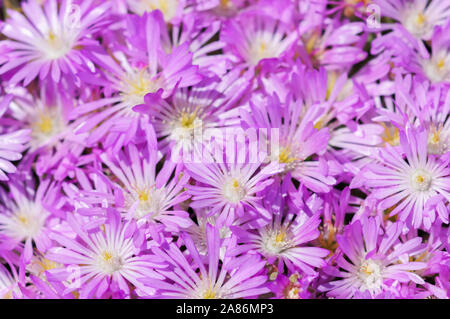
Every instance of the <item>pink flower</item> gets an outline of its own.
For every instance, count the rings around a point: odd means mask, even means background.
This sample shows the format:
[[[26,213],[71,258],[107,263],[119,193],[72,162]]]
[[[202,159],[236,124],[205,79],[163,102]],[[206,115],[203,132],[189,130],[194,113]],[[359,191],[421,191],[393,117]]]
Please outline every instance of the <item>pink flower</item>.
[[[93,8],[92,0],[84,1],[79,5],[70,0],[63,0],[59,6],[56,0],[46,1],[43,7],[35,0],[21,3],[25,16],[14,10],[8,10],[9,18],[3,27],[1,31],[8,39],[2,41],[9,49],[7,62],[3,63],[0,69],[0,74],[4,74],[9,71],[13,71],[13,75],[10,81],[11,85],[22,82],[27,85],[38,76],[40,80],[50,77],[55,82],[59,82],[62,78],[80,84],[76,76],[80,70],[94,69],[93,64],[86,55],[85,48],[94,48],[100,44],[91,37],[103,23],[110,3],[104,3]]]
[[[152,251],[166,261],[171,266],[166,270],[156,270],[165,277],[165,281],[149,278],[141,278],[147,285],[157,290],[156,296],[163,298],[183,298],[216,299],[221,298],[228,299],[242,298],[255,296],[269,292],[265,284],[268,278],[260,273],[264,268],[264,263],[256,256],[249,255],[234,259],[226,258],[220,263],[219,252],[221,245],[218,229],[208,224],[207,229],[207,246],[208,252],[206,260],[200,256],[194,243],[188,235],[183,233],[181,236],[189,254],[187,258],[174,243],[170,243],[161,247],[153,246]]]
[[[338,237],[339,246],[342,253],[337,256],[337,265],[328,267],[325,271],[334,277],[342,278],[319,286],[320,291],[328,291],[327,296],[338,298],[362,298],[366,293],[366,297],[373,298],[389,289],[389,286],[398,281],[402,283],[413,282],[417,284],[424,284],[423,279],[412,271],[424,268],[426,264],[419,262],[409,262],[408,258],[421,250],[421,238],[417,237],[405,242],[398,242],[398,238],[402,230],[403,222],[391,224],[383,233],[379,218],[366,218],[359,220],[346,227],[344,235]]]
[[[436,219],[435,211],[443,222],[448,223],[448,212],[444,202],[450,200],[450,171],[448,167],[449,159],[439,159],[427,153],[427,132],[407,128],[406,132],[400,132],[401,148],[405,155],[404,160],[402,153],[392,147],[377,150],[377,163],[368,164],[366,168],[361,171],[360,176],[352,181],[351,187],[363,184],[373,189],[372,195],[379,200],[378,209],[382,210],[392,208],[391,216],[399,213],[400,220],[405,221],[415,229],[423,225],[427,230]],[[434,200],[439,200],[435,205],[436,209],[429,207]],[[425,217],[428,213],[432,214],[429,218]]]
[[[150,278],[164,278],[153,270],[157,268],[161,268],[165,265],[159,257],[147,255],[139,255],[142,249],[141,245],[143,238],[133,221],[123,223],[118,212],[110,208],[107,212],[108,218],[102,229],[88,232],[83,229],[80,219],[75,216],[68,216],[67,221],[76,235],[76,240],[53,231],[50,237],[60,245],[52,248],[47,254],[47,258],[65,265],[65,267],[50,269],[47,273],[48,281],[63,281],[67,283],[64,293],[78,291],[81,298],[105,298],[122,291],[126,297],[130,295],[130,283],[143,292],[151,293],[151,291],[145,288],[139,278],[143,277]]]

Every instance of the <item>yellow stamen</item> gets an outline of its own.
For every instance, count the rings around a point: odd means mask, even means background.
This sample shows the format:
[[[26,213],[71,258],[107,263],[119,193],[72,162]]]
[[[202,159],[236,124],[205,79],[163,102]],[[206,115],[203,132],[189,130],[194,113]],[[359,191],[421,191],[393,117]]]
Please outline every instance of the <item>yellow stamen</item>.
[[[42,114],[40,117],[40,121],[37,124],[38,127],[40,131],[46,134],[50,133],[51,132],[53,127],[52,120],[50,116],[46,114]]]
[[[425,16],[421,13],[418,13],[416,20],[417,24],[422,25],[424,24],[426,20]]]
[[[261,52],[265,52],[266,50],[266,44],[263,42],[261,42],[260,45],[260,50]]]
[[[445,61],[446,60],[442,59],[438,61],[437,66],[438,69],[441,70],[444,68],[445,64]]]
[[[48,36],[49,40],[49,41],[53,43],[56,39],[56,35],[51,31],[50,31]]]
[[[229,0],[220,0],[220,6],[223,7],[229,7],[231,5],[231,1]]]
[[[49,259],[43,258],[38,262],[45,271],[53,269],[58,267],[58,264],[56,262],[48,260]]]
[[[382,135],[382,140],[392,146],[396,146],[399,145],[400,139],[399,132],[398,128],[394,127],[393,129],[386,126],[384,123],[381,123],[381,124],[385,129],[383,137]],[[392,131],[393,130],[393,134],[391,133]]]
[[[374,271],[370,265],[371,264],[366,264],[368,265],[363,265],[361,268],[361,269],[365,274],[370,275],[374,272]]]
[[[307,40],[306,45],[306,49],[309,55],[310,54],[311,54],[315,46],[317,40],[319,36],[320,35],[316,32],[314,32],[311,37]]]
[[[183,128],[190,129],[194,127],[194,122],[196,118],[196,112],[194,112],[190,114],[186,113],[183,112],[181,118],[181,125]]]
[[[208,288],[208,289],[203,295],[203,299],[215,299],[216,295],[215,297],[215,291],[210,288]]]
[[[152,86],[152,81],[146,76],[145,71],[146,70],[140,70],[137,79],[130,78],[126,79],[125,80],[129,87],[128,94],[134,96],[140,96],[142,97],[151,92]]]
[[[275,242],[280,243],[284,241],[286,237],[286,233],[283,231],[279,231],[276,236],[275,241]]]
[[[168,7],[168,1],[166,0],[158,0],[158,2],[155,6],[155,4],[150,4],[150,8],[151,10],[155,10],[159,9],[165,15],[167,15]]]
[[[423,261],[427,256],[428,258],[428,250],[426,250],[426,251],[422,253],[422,254],[417,257],[411,256],[409,257],[409,261],[412,262],[414,261],[419,262]]]
[[[336,83],[337,77],[337,72],[330,72],[328,78],[327,83],[326,100],[328,100],[334,87]]]
[[[291,152],[289,148],[290,147],[286,147],[284,148],[283,148],[279,155],[279,162],[282,163],[288,164],[293,162],[296,161],[296,158],[291,156]]]
[[[25,225],[28,223],[28,218],[22,215],[18,216],[18,218],[21,223]]]
[[[138,197],[141,202],[143,202],[148,201],[149,197],[149,190],[143,190],[138,192]]]
[[[316,124],[315,123],[314,128],[316,128],[317,130],[321,130],[319,129],[323,128],[324,124],[324,120],[323,119],[319,119],[321,120],[318,120]]]
[[[107,262],[109,262],[112,258],[113,256],[107,251],[105,251],[102,255],[103,259]]]
[[[434,130],[434,131],[431,137],[431,143],[436,144],[438,144],[440,141],[440,134],[442,130],[442,126],[439,130],[435,129]]]
[[[417,183],[422,184],[425,180],[425,179],[422,175],[418,175],[416,178],[416,182],[419,182]]]

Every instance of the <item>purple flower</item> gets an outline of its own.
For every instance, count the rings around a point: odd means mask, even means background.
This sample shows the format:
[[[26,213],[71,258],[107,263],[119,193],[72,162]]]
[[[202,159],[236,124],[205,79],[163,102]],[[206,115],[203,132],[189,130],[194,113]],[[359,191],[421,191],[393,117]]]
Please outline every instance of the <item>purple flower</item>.
[[[234,55],[236,62],[240,60],[247,65],[255,67],[261,61],[266,59],[279,58],[288,47],[292,44],[295,39],[296,35],[295,31],[290,26],[286,25],[282,22],[275,19],[264,14],[253,14],[242,14],[235,20],[228,20],[221,33],[221,40],[228,44],[230,53]]]
[[[0,194],[3,204],[0,208],[0,233],[2,237],[2,246],[6,246],[8,250],[13,250],[17,249],[21,254],[21,265],[22,267],[29,263],[32,257],[34,251],[33,244],[35,244],[37,252],[44,253],[51,247],[51,241],[49,237],[50,230],[55,223],[52,217],[52,211],[57,209],[61,203],[61,198],[58,197],[57,187],[49,180],[42,180],[37,190],[30,190],[30,184],[19,176],[15,176],[15,181],[9,185],[9,189],[10,195],[6,195],[3,190]]]
[[[249,255],[234,259],[226,258],[220,263],[219,252],[221,245],[218,229],[207,224],[207,246],[208,252],[206,260],[200,255],[191,238],[186,234],[181,235],[184,243],[189,253],[189,258],[183,254],[175,244],[171,243],[161,247],[153,246],[152,251],[166,261],[171,266],[166,270],[156,270],[166,277],[165,281],[149,278],[141,278],[145,284],[158,290],[156,296],[163,298],[189,298],[212,299],[235,299],[256,296],[270,291],[265,285],[268,278],[260,273],[264,268],[264,263],[256,256]]]
[[[146,14],[142,17],[128,16],[125,30],[126,42],[123,46],[116,43],[112,55],[99,54],[93,57],[96,62],[103,70],[103,75],[100,80],[105,92],[105,98],[89,101],[76,108],[70,113],[69,118],[74,119],[83,115],[82,121],[74,131],[78,134],[87,132],[91,133],[86,142],[91,145],[106,137],[105,145],[109,147],[118,143],[123,146],[130,141],[137,132],[140,114],[133,111],[134,106],[144,104],[144,95],[161,91],[164,98],[170,96],[175,88],[184,88],[198,83],[201,79],[196,66],[192,65],[192,54],[188,50],[188,42],[183,43],[172,49],[171,53],[166,53],[162,44],[160,24],[162,17],[158,10],[150,14]],[[116,37],[123,36],[117,33]]]
[[[223,76],[221,79],[208,79],[190,89],[186,88],[176,90],[170,100],[163,100],[159,94],[148,94],[145,98],[146,104],[133,108],[135,110],[149,115],[152,124],[160,141],[160,148],[166,155],[172,153],[172,157],[185,156],[194,152],[200,152],[204,144],[210,142],[206,139],[220,129],[235,126],[239,123],[238,115],[232,109],[248,87],[248,78],[239,76],[242,70],[238,68]]]
[[[324,298],[449,299],[450,119],[450,5],[448,0],[301,1],[297,0],[26,0],[1,3],[0,38],[0,298],[31,299],[246,298],[320,299]]]
[[[231,253],[237,254],[238,253],[256,251],[267,259],[268,263],[276,263],[277,269],[283,269],[285,263],[290,272],[300,271],[310,276],[315,274],[314,268],[319,268],[325,266],[325,261],[322,259],[329,254],[328,250],[317,247],[308,247],[308,243],[319,237],[320,233],[318,229],[320,222],[320,213],[316,213],[312,216],[308,216],[304,210],[297,211],[297,209],[288,205],[281,200],[266,200],[265,205],[271,214],[271,218],[266,225],[256,229],[251,225],[253,222],[245,224],[240,227],[232,226],[230,228],[237,237],[239,245]],[[304,208],[310,213],[310,208]]]
[[[86,55],[84,49],[97,47],[99,43],[92,38],[93,33],[97,30],[104,21],[109,4],[105,3],[93,8],[92,0],[86,1],[79,5],[70,0],[63,0],[59,6],[56,0],[49,0],[42,6],[35,0],[30,0],[21,4],[25,16],[14,10],[8,10],[9,18],[3,26],[1,31],[8,39],[3,42],[10,50],[7,54],[9,60],[1,65],[0,74],[4,74],[9,71],[14,71],[9,83],[15,84],[23,81],[23,85],[27,85],[38,76],[40,80],[50,77],[55,82],[59,82],[62,77],[75,81],[77,73],[82,69],[94,68],[93,64]]]
[[[415,37],[426,40],[430,39],[435,26],[440,25],[446,22],[450,16],[450,7],[448,3],[440,1],[433,0],[428,3],[426,1],[418,0],[414,0],[410,1],[406,0],[377,0],[373,2],[380,6],[380,11],[382,15],[400,21],[404,28]]]
[[[103,162],[111,171],[117,180],[116,186],[122,193],[121,197],[122,203],[117,202],[118,206],[129,215],[138,220],[147,220],[154,223],[157,222],[164,224],[169,230],[176,230],[180,227],[185,228],[191,225],[188,212],[178,209],[171,209],[172,207],[185,201],[191,197],[182,189],[186,186],[190,176],[176,168],[176,164],[167,160],[158,172],[156,167],[158,163],[156,138],[152,127],[148,125],[146,131],[147,143],[144,147],[139,148],[132,144],[128,145],[124,151],[119,151],[116,157],[104,153],[100,155]],[[105,198],[99,198],[98,202],[102,202]],[[175,174],[173,178],[170,175]]]
[[[30,130],[28,129],[24,129],[11,132],[3,132],[3,130],[0,131],[0,181],[8,180],[6,173],[12,173],[16,172],[16,167],[10,161],[16,161],[22,159],[22,153],[26,148],[26,144],[29,140]],[[12,96],[10,95],[2,99],[0,103],[0,122],[2,117],[5,113],[12,98]]]
[[[388,227],[384,232],[381,227],[380,219],[374,218],[366,218],[361,221],[357,221],[347,227],[344,234],[337,239],[341,252],[336,258],[336,265],[325,269],[330,274],[341,279],[324,284],[318,288],[324,291],[328,291],[326,295],[337,298],[349,298],[353,297],[360,298],[364,296],[374,298],[388,289],[396,281],[403,283],[413,282],[417,284],[424,284],[423,278],[411,271],[422,269],[427,265],[420,262],[409,262],[408,258],[421,250],[421,238],[417,237],[404,242],[398,242],[398,238],[401,233],[403,225],[401,222],[395,223]]]
[[[189,162],[184,164],[188,172],[197,183],[188,187],[188,193],[192,195],[192,202],[190,206],[195,209],[210,207],[209,215],[219,214],[221,221],[243,216],[247,210],[257,211],[262,215],[267,215],[267,212],[260,203],[261,197],[256,194],[260,192],[274,181],[269,177],[280,171],[279,165],[275,162],[263,167],[262,162],[241,162],[244,156],[248,155],[241,153],[242,149],[236,144],[233,146],[234,150],[233,159],[224,153],[225,148],[219,149],[219,153],[208,155],[204,152],[206,163]]]
[[[353,180],[351,187],[361,182],[374,189],[372,195],[379,200],[378,209],[387,209],[395,206],[390,214],[392,215],[399,214],[400,220],[406,221],[416,229],[422,225],[429,229],[436,217],[435,211],[443,222],[448,223],[448,213],[444,199],[449,200],[450,180],[448,164],[448,159],[439,160],[427,153],[427,135],[425,131],[417,131],[409,129],[405,132],[400,132],[401,146],[406,158],[404,159],[402,153],[390,146],[377,152],[378,163],[370,164],[361,172],[361,176]],[[435,204],[436,210],[428,206],[434,201],[439,201]]]
[[[313,121],[319,118],[321,111],[320,107],[306,109],[302,115],[302,105],[291,98],[285,105],[281,104],[276,96],[269,99],[267,103],[262,106],[254,104],[250,102],[250,110],[243,109],[241,115],[246,126],[258,129],[265,129],[266,135],[266,140],[271,142],[270,160],[274,163],[279,163],[284,165],[284,172],[291,172],[292,176],[299,180],[312,190],[319,192],[326,192],[330,190],[330,186],[335,183],[335,179],[328,175],[328,166],[325,160],[311,160],[315,154],[324,154],[329,137],[328,129],[326,128],[319,130],[314,127]]]
[[[123,223],[118,212],[111,209],[107,211],[108,217],[107,223],[93,232],[88,232],[83,229],[80,219],[75,216],[68,216],[67,221],[77,238],[70,237],[54,232],[49,236],[61,246],[54,247],[47,253],[47,258],[67,266],[63,268],[56,268],[48,270],[48,281],[68,280],[65,293],[78,290],[81,298],[104,298],[120,290],[128,297],[130,293],[129,283],[144,291],[148,291],[139,280],[143,275],[147,278],[164,278],[153,270],[165,266],[161,259],[150,255],[140,255],[141,247],[140,243],[144,238],[139,235],[140,231],[132,221]]]

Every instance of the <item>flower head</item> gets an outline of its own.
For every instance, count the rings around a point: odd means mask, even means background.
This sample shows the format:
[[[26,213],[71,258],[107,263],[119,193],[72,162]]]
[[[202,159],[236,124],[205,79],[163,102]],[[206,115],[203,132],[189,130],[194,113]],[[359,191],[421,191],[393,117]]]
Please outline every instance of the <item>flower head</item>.
[[[337,267],[325,270],[334,276],[343,278],[323,285],[320,289],[328,291],[327,295],[339,298],[350,298],[359,293],[366,293],[373,298],[389,288],[393,281],[423,283],[422,278],[411,271],[424,268],[425,264],[418,262],[409,262],[407,258],[421,250],[421,239],[417,237],[405,242],[394,245],[397,241],[404,224],[396,222],[386,229],[383,235],[380,235],[381,227],[380,220],[375,218],[369,218],[362,221],[357,221],[348,226],[344,235],[337,237],[342,253],[337,259]]]
[[[83,50],[84,47],[97,46],[97,42],[92,38],[92,34],[97,30],[106,15],[109,4],[105,3],[93,9],[91,0],[79,5],[70,0],[64,0],[58,5],[56,0],[47,1],[42,7],[37,0],[32,0],[22,3],[23,14],[13,10],[7,11],[10,17],[4,25],[1,31],[8,39],[4,41],[10,49],[8,53],[8,62],[1,64],[0,75],[15,69],[15,73],[10,80],[13,85],[22,81],[26,85],[39,76],[40,80],[49,77],[55,82],[59,82],[62,77],[74,82],[77,73],[82,69],[86,70],[93,67],[92,63]]]

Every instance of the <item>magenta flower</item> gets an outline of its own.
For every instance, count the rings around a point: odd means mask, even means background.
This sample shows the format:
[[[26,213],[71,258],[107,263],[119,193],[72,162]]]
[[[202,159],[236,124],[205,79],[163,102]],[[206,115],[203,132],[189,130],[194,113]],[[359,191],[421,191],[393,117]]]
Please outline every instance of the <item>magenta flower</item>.
[[[241,116],[247,126],[259,129],[261,128],[266,129],[267,141],[272,141],[272,129],[276,129],[279,136],[275,141],[279,145],[271,145],[271,151],[274,147],[275,152],[270,152],[270,160],[275,163],[279,163],[284,165],[284,172],[291,172],[292,176],[296,178],[303,183],[309,188],[318,192],[326,192],[330,190],[330,186],[335,183],[335,179],[328,175],[328,167],[326,161],[309,160],[316,154],[320,155],[324,153],[328,143],[329,135],[327,127],[319,130],[314,127],[313,121],[318,120],[320,113],[320,107],[306,109],[302,115],[302,104],[291,99],[284,105],[280,103],[276,97],[272,97],[264,106],[261,106],[250,103],[250,111],[242,110]]]
[[[58,198],[57,187],[48,180],[42,180],[36,192],[30,190],[30,185],[26,182],[21,180],[21,176],[15,176],[15,181],[9,185],[10,196],[6,195],[2,190],[1,197],[4,206],[0,206],[0,232],[2,239],[2,246],[6,247],[10,250],[18,249],[21,253],[21,266],[24,266],[30,262],[34,251],[33,244],[36,246],[36,251],[44,254],[51,245],[51,241],[49,237],[49,233],[55,221],[53,220],[52,211],[58,209],[61,204],[61,198]]]
[[[415,131],[410,129],[405,132],[400,132],[401,147],[406,157],[406,162],[400,152],[391,146],[378,151],[377,158],[379,162],[367,165],[358,179],[353,180],[351,187],[361,182],[374,189],[372,196],[380,200],[377,208],[382,209],[393,208],[390,215],[399,214],[400,219],[417,228],[424,225],[428,230],[435,219],[435,213],[431,219],[425,218],[425,214],[428,210],[434,208],[429,207],[433,200],[443,197],[437,205],[436,211],[441,220],[448,223],[448,213],[444,200],[449,200],[450,182],[450,171],[448,167],[448,159],[439,160],[427,153],[427,134],[423,131]]]
[[[22,125],[31,132],[30,136],[30,140],[27,144],[27,148],[30,153],[38,152],[42,154],[49,151],[55,147],[57,148],[61,141],[82,142],[82,136],[76,136],[72,133],[76,126],[76,123],[70,123],[68,119],[67,115],[73,107],[73,99],[69,96],[65,95],[54,86],[47,84],[48,87],[55,91],[48,94],[42,90],[38,96],[30,94],[23,89],[17,88],[11,91],[14,97],[11,103],[11,117],[21,122]]]
[[[145,98],[146,104],[133,108],[139,112],[148,114],[151,122],[155,129],[160,145],[160,149],[167,155],[172,154],[172,158],[189,154],[195,151],[200,152],[207,139],[208,133],[218,129],[223,129],[239,123],[236,112],[231,110],[242,96],[248,85],[248,78],[240,77],[241,69],[236,69],[222,77],[221,82],[216,79],[207,80],[190,89],[186,88],[177,90],[169,100],[163,100],[159,94],[148,94]]]
[[[28,0],[0,2],[0,297],[18,299],[142,299],[181,298],[328,299],[337,298],[400,299],[449,299],[450,123],[450,0],[113,0]],[[232,309],[246,314],[245,306]]]
[[[143,276],[147,278],[164,278],[153,270],[164,266],[161,259],[150,255],[139,255],[141,248],[139,244],[139,231],[133,222],[123,223],[118,212],[114,210],[108,210],[108,219],[103,228],[93,232],[86,232],[81,225],[81,220],[74,216],[68,216],[67,221],[77,236],[77,240],[55,232],[50,235],[60,246],[52,248],[47,254],[47,258],[65,265],[65,268],[56,268],[48,270],[48,277],[50,281],[65,280],[74,273],[78,276],[67,285],[65,292],[78,291],[80,298],[103,298],[109,296],[114,292],[121,290],[126,295],[130,294],[129,283],[144,291],[148,291],[142,284],[139,279]],[[69,270],[75,269],[76,273]]]
[[[407,76],[404,78],[400,77],[396,78],[395,88],[397,92],[395,102],[391,100],[387,100],[387,109],[382,108],[378,109],[379,116],[375,117],[374,120],[379,121],[396,123],[405,125],[409,125],[427,130],[428,140],[427,149],[428,153],[440,156],[446,154],[450,149],[450,122],[447,116],[450,110],[450,103],[445,101],[450,97],[444,88],[430,86],[429,81],[421,81],[414,77]],[[394,131],[393,135],[397,137],[384,139],[390,144],[395,146],[399,144],[399,139],[398,128],[394,127]]]
[[[445,2],[434,0],[429,2],[420,0],[376,0],[375,3],[380,6],[380,11],[382,15],[400,21],[403,27],[414,36],[420,39],[429,40],[431,37],[434,27],[442,24],[446,22],[450,16],[450,5],[444,1]]]
[[[83,49],[98,46],[98,42],[92,38],[93,33],[103,24],[109,4],[104,3],[93,8],[93,0],[85,1],[79,5],[70,0],[63,0],[59,6],[56,0],[46,1],[42,7],[37,0],[30,0],[21,4],[25,16],[13,10],[8,10],[9,19],[5,23],[1,31],[8,39],[3,42],[10,50],[7,54],[9,60],[0,67],[0,74],[4,74],[9,71],[15,71],[10,81],[13,85],[22,81],[25,86],[38,76],[42,80],[49,77],[55,82],[59,82],[62,77],[71,80],[76,80],[76,74],[81,70],[95,67],[85,53]]]
[[[162,12],[166,22],[172,22],[176,23],[180,18],[186,5],[186,0],[167,0],[163,1],[157,0],[126,0],[129,8],[132,12],[142,16],[144,14],[147,12],[151,12],[154,10],[158,10]]]
[[[161,298],[232,299],[250,297],[269,292],[265,284],[267,277],[261,274],[265,263],[255,256],[245,256],[235,259],[224,259],[219,266],[219,252],[221,245],[218,229],[207,224],[207,246],[208,252],[206,262],[200,255],[191,238],[185,234],[181,235],[189,253],[189,260],[173,243],[167,244],[167,247],[153,247],[152,251],[166,261],[171,267],[167,270],[156,270],[166,277],[166,281],[149,278],[141,278],[147,285],[158,290],[156,295]]]
[[[232,253],[239,253],[252,251],[256,251],[267,259],[268,263],[274,263],[278,269],[283,269],[284,263],[291,272],[300,271],[310,276],[315,274],[314,268],[319,268],[325,266],[325,261],[322,259],[329,254],[328,250],[317,247],[308,247],[308,243],[319,237],[318,225],[320,224],[320,214],[316,213],[310,218],[304,210],[294,213],[295,208],[291,208],[281,201],[280,205],[272,204],[271,213],[271,218],[266,225],[257,229],[251,229],[254,227],[242,227],[230,226],[231,230],[236,234],[238,243],[240,243]],[[270,200],[265,203],[266,207],[275,202]]]
[[[242,14],[235,20],[228,20],[221,33],[221,40],[229,44],[230,53],[234,55],[236,61],[241,61],[247,65],[254,67],[262,60],[280,58],[285,50],[294,42],[296,35],[295,30],[290,26],[286,25],[282,22],[263,14]]]
[[[449,82],[450,78],[450,52],[448,44],[449,40],[450,22],[445,25],[435,27],[431,41],[431,51],[430,55],[425,57],[422,55],[412,52],[413,56],[410,59],[412,63],[407,63],[409,59],[405,59],[403,67],[409,71],[419,74],[433,83],[437,83],[444,84]]]
[[[203,208],[210,208],[209,215],[220,214],[221,221],[243,216],[246,210],[257,211],[262,215],[267,215],[267,211],[262,206],[260,202],[261,197],[256,194],[262,191],[274,181],[270,177],[280,171],[279,163],[272,163],[264,167],[261,162],[251,163],[241,163],[239,158],[242,154],[234,158],[228,158],[229,162],[225,158],[226,156],[222,149],[219,154],[212,154],[210,160],[204,159],[208,162],[204,163],[189,162],[185,164],[188,172],[197,183],[188,187],[188,192],[192,197],[193,202],[189,205],[194,209]],[[235,150],[241,150],[238,146],[234,145]]]
[[[363,297],[364,292],[367,297],[374,298],[384,291],[388,290],[390,285],[396,281],[403,283],[412,282],[419,284],[425,283],[421,277],[411,271],[422,269],[427,265],[420,262],[409,262],[408,258],[421,250],[421,239],[417,237],[405,242],[396,243],[404,225],[400,222],[393,224],[387,228],[383,235],[380,235],[381,228],[380,219],[366,218],[361,221],[357,221],[347,227],[344,235],[338,237],[338,241],[342,254],[337,255],[337,267],[330,267],[324,271],[342,279],[323,284],[319,289],[326,291],[328,296],[339,298]]]
[[[296,273],[288,277],[283,275],[278,276],[269,286],[271,290],[275,295],[274,299],[311,299],[312,295],[311,291],[307,288],[311,288],[311,283],[314,279],[314,277],[302,276]]]
[[[2,129],[0,132],[0,181],[8,180],[6,173],[16,173],[16,167],[10,161],[16,161],[22,159],[22,153],[26,148],[26,144],[29,140],[30,130],[26,129],[9,132],[4,133]],[[10,95],[2,99],[0,103],[0,122],[2,117],[5,113],[11,100],[12,100],[12,96]]]
[[[115,183],[117,188],[122,191],[122,203],[118,203],[120,208],[136,219],[162,223],[170,230],[176,230],[180,227],[185,228],[191,225],[188,213],[182,210],[174,209],[170,209],[174,206],[186,200],[191,196],[182,190],[186,185],[190,177],[176,168],[176,164],[168,160],[164,164],[162,168],[157,172],[156,166],[159,160],[157,156],[157,147],[155,135],[152,127],[148,126],[146,132],[147,142],[145,147],[139,148],[132,144],[128,145],[124,151],[120,151],[116,156],[109,156],[105,153],[100,156],[105,165],[110,169],[118,183]],[[99,198],[98,201],[102,202],[105,198]],[[175,178],[170,176],[175,173]]]
[[[91,145],[106,137],[105,145],[108,147],[120,143],[125,144],[129,142],[137,132],[140,114],[133,111],[134,106],[144,104],[144,97],[149,93],[154,93],[161,90],[163,98],[170,96],[175,88],[184,88],[198,83],[201,79],[196,66],[192,65],[192,54],[187,49],[189,43],[184,43],[174,48],[170,54],[166,53],[162,47],[160,26],[162,17],[158,10],[151,14],[146,14],[142,17],[127,16],[127,27],[124,31],[126,36],[126,44],[118,46],[111,56],[105,55],[99,55],[95,57],[95,62],[103,68],[105,79],[101,81],[107,97],[83,103],[72,111],[69,118],[76,119],[83,115],[82,121],[76,129],[76,134],[91,132],[86,142]]]
[[[322,65],[331,70],[348,68],[352,64],[363,60],[368,56],[361,46],[365,39],[364,24],[360,22],[353,22],[342,25],[334,23],[329,23],[324,30],[323,35],[319,32],[317,28],[313,29],[303,37],[304,46],[302,47],[300,55],[306,60],[306,65],[310,67],[318,64]]]

